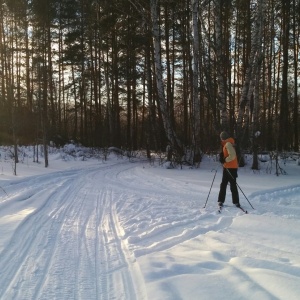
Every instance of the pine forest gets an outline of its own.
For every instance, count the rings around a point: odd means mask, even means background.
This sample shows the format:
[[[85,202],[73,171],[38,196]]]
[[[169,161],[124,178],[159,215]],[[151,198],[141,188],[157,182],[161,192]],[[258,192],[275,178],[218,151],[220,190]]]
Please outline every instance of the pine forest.
[[[163,152],[168,145],[179,155],[183,155],[188,149],[192,149],[195,159],[202,153],[217,151],[220,146],[219,133],[225,130],[234,136],[242,151],[299,151],[300,53],[300,0],[0,0],[0,145],[54,144],[58,146],[72,140],[88,147],[116,147],[129,150],[144,149]]]

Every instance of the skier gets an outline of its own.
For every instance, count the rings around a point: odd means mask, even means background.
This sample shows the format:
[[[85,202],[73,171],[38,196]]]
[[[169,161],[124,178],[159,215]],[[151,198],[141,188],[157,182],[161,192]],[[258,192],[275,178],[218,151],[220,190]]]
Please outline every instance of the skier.
[[[221,142],[222,146],[222,151],[220,154],[220,161],[223,166],[223,172],[218,199],[218,203],[221,208],[225,200],[227,186],[229,182],[232,195],[232,202],[236,207],[240,207],[239,199],[239,195],[237,187],[236,179],[238,176],[237,172],[238,168],[238,162],[236,152],[234,146],[235,141],[230,136],[227,132],[223,131],[220,135]]]

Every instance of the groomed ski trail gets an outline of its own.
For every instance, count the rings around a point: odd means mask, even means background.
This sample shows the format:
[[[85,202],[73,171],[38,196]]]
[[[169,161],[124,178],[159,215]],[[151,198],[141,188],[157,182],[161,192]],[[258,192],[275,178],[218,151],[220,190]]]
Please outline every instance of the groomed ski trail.
[[[48,175],[39,180],[39,187],[35,183],[35,177],[31,178],[31,188],[23,188],[22,180],[12,186],[6,187],[11,197],[1,203],[3,208],[18,204],[23,199],[39,204],[19,225],[12,236],[8,244],[0,254],[0,299],[83,299],[95,300],[104,299],[146,299],[143,290],[143,283],[134,259],[130,254],[121,238],[121,232],[115,211],[114,194],[111,187],[103,188],[103,181],[113,166],[98,168],[90,168],[86,170],[77,170]]]

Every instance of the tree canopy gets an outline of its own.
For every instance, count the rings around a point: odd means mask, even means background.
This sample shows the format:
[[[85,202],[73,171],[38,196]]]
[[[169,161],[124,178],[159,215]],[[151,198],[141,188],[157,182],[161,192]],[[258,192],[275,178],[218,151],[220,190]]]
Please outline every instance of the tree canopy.
[[[53,141],[58,144],[71,139],[88,146],[106,147],[113,146],[131,149],[146,148],[161,150],[169,144],[180,153],[187,147],[204,152],[215,150],[219,145],[219,131],[226,130],[236,137],[243,149],[259,148],[263,150],[299,150],[299,113],[300,5],[298,0],[184,0],[180,1],[168,0],[0,0],[0,144],[19,142],[23,144]]]

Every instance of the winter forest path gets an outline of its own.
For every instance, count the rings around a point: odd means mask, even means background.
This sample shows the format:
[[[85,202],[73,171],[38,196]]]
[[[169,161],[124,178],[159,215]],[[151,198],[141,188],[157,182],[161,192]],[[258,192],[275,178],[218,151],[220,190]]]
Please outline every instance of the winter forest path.
[[[257,189],[262,178],[251,177],[250,186],[254,192],[248,197],[257,209],[252,211],[244,200],[243,206],[250,211],[247,215],[227,202],[221,214],[217,213],[217,197],[219,186],[215,183],[206,209],[202,209],[209,190],[212,174],[210,170],[196,169],[170,170],[150,166],[142,161],[117,160],[86,165],[79,169],[73,169],[2,182],[7,195],[0,197],[0,300],[47,300],[51,299],[98,300],[199,299],[199,295],[210,289],[210,299],[271,299],[290,299],[298,299],[300,276],[298,246],[300,237],[299,222],[300,209],[298,180],[281,188]],[[243,281],[243,289],[234,281]],[[223,283],[217,287],[215,281]],[[245,180],[242,175],[240,181]],[[275,280],[275,284],[268,283]]]
[[[22,180],[6,188],[11,196],[9,200],[2,202],[1,214],[4,215],[11,205],[19,205],[24,201],[32,201],[35,209],[23,219],[14,232],[9,243],[3,250],[0,257],[0,299],[143,299],[143,295],[135,289],[134,283],[139,274],[134,265],[134,260],[130,258],[126,246],[120,237],[120,230],[116,216],[113,189],[104,183],[111,167],[104,168],[100,170],[93,168],[84,171],[76,170],[49,175],[45,175],[38,179],[33,177],[30,184],[23,185]]]

